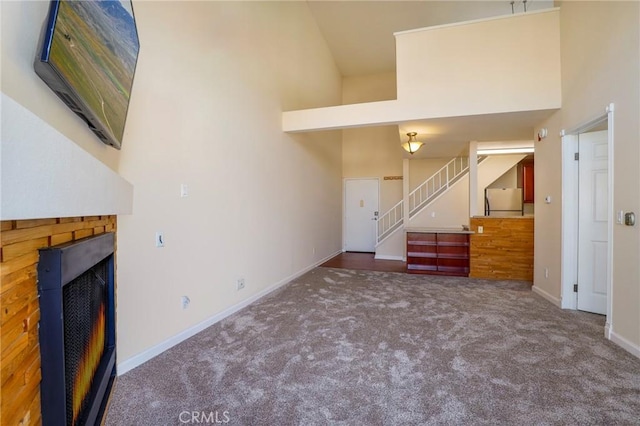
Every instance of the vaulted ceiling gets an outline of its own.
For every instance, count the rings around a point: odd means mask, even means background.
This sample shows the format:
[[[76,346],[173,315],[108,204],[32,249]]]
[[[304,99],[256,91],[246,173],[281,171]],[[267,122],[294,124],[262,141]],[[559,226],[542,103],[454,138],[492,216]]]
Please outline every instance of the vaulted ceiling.
[[[395,43],[394,32],[502,15],[512,14],[511,0],[475,1],[458,1],[454,0],[438,1],[404,1],[400,0],[384,1],[366,0],[344,1],[320,0],[308,0],[308,4],[343,76],[348,77],[391,71],[395,71]],[[526,5],[528,11],[553,7],[553,1],[527,0]],[[524,2],[519,0],[514,2],[513,9],[516,13],[524,12]]]
[[[395,41],[394,32],[510,14],[524,12],[525,2],[527,11],[545,9],[555,6],[553,1],[534,0],[522,1],[499,0],[487,1],[482,0],[466,1],[447,0],[443,1],[407,1],[397,0],[385,1],[357,0],[353,1],[307,0],[312,13],[333,55],[337,66],[344,77],[351,77],[395,71]],[[406,139],[405,132],[416,131],[420,134],[420,128],[431,128],[429,139],[424,149],[419,151],[414,157],[449,157],[457,155],[470,140],[490,141],[531,139],[534,126],[550,114],[547,110],[527,113],[503,114],[492,116],[461,117],[398,123],[399,140]],[[438,129],[435,135],[432,129]]]

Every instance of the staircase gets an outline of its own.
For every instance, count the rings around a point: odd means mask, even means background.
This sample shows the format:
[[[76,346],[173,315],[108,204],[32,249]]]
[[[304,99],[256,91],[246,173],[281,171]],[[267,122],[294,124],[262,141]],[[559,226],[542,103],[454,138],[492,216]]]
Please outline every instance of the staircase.
[[[455,157],[409,194],[409,218],[413,217],[425,208],[434,200],[444,193],[454,184],[467,174],[469,169],[469,157]],[[404,219],[404,204],[402,199],[388,211],[379,218],[378,223],[377,243],[380,244],[397,230],[402,227]],[[478,163],[484,160],[485,157],[478,157]]]

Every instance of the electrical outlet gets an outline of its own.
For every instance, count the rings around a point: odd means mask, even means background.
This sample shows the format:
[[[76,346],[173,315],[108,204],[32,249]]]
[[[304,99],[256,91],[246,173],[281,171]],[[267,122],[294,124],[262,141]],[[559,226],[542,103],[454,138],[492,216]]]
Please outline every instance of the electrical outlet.
[[[241,278],[237,280],[237,289],[238,291],[245,288],[245,279],[243,278]]]

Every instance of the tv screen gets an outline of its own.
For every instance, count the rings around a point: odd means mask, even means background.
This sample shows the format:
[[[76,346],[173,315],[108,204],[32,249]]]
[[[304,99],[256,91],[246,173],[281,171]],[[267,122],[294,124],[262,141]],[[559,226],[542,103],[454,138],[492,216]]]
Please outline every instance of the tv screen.
[[[63,101],[70,109],[82,118],[101,141],[117,149],[121,148],[130,96],[139,50],[139,42],[131,0],[106,0],[86,1],[52,0],[47,18],[41,35],[38,53],[34,64],[35,72]]]

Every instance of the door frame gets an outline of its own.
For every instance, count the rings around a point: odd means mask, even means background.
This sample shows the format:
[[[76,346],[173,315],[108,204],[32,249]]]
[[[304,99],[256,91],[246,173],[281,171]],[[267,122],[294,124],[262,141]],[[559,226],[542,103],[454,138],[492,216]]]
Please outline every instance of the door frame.
[[[562,218],[561,263],[562,267],[561,282],[561,308],[577,310],[577,294],[572,289],[578,278],[578,200],[578,175],[579,167],[578,162],[574,158],[574,154],[579,151],[579,135],[593,129],[598,125],[607,122],[608,169],[607,173],[608,189],[607,210],[609,214],[607,228],[608,245],[607,250],[607,307],[605,329],[605,335],[609,338],[610,325],[612,321],[613,261],[613,239],[614,213],[613,209],[614,179],[614,106],[613,102],[605,108],[605,112],[590,120],[567,130],[562,130],[560,134],[562,143]]]
[[[342,208],[342,252],[346,252],[346,190],[347,181],[364,180],[376,180],[378,188],[378,192],[377,196],[378,198],[378,213],[380,210],[380,177],[362,177],[360,178],[343,178],[343,185]],[[378,226],[376,221],[375,232],[375,240],[374,251],[377,246],[378,242]]]

